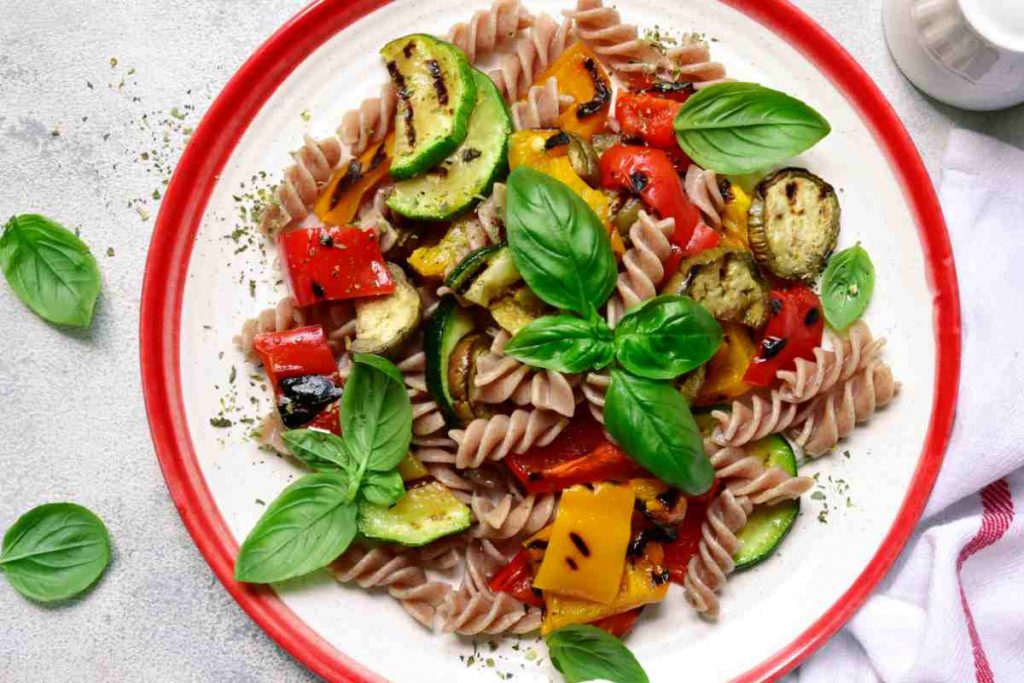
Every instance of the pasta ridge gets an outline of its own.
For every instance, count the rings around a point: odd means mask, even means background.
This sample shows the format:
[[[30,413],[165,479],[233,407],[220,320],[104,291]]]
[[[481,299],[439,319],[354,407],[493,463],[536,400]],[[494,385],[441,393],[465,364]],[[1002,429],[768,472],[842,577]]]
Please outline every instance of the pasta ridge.
[[[549,128],[557,128],[559,124],[559,118],[562,112],[575,101],[571,96],[560,96],[556,77],[551,77],[542,84],[532,85],[529,89],[524,99],[514,103],[511,108],[514,125],[516,130]]]
[[[753,508],[751,500],[744,496],[736,496],[727,487],[708,507],[707,516],[701,528],[701,537],[697,553],[690,559],[684,579],[684,593],[687,601],[699,615],[712,620],[717,619],[720,611],[720,601],[718,595],[735,566],[732,558],[742,544],[736,535],[745,526]]]
[[[716,475],[735,496],[749,498],[754,505],[772,505],[781,501],[797,499],[814,485],[814,480],[809,477],[791,475],[778,466],[766,467],[760,457],[751,454],[742,448],[730,447],[720,447],[709,439],[705,439],[705,448],[715,469]]]
[[[673,218],[657,220],[645,211],[641,211],[638,218],[629,229],[631,247],[625,252],[616,284],[616,291],[608,301],[606,309],[606,319],[613,328],[628,310],[657,294],[657,289],[665,275],[664,262],[671,252],[671,244],[669,237],[675,229],[675,223]]]
[[[574,415],[576,403],[573,384],[567,376],[553,370],[536,370],[505,354],[505,346],[512,337],[506,330],[499,330],[495,335],[489,350],[477,359],[474,386],[477,393],[475,398],[485,403],[496,404],[510,400],[518,406],[531,405],[539,409],[552,411],[569,418]]]
[[[263,234],[271,235],[288,226],[300,222],[306,218],[320,193],[343,158],[343,149],[339,140],[335,137],[316,140],[306,134],[303,146],[291,154],[294,164],[285,171],[282,180],[274,190],[274,201],[266,207],[262,215],[259,228]]]
[[[531,410],[517,409],[509,415],[498,414],[492,417],[473,420],[465,429],[454,429],[449,431],[449,436],[459,445],[454,464],[461,469],[478,467],[485,461],[501,461],[511,452],[522,453],[534,445],[543,446],[555,439],[569,421],[556,413],[535,408]]]
[[[446,39],[461,49],[472,64],[501,48],[514,38],[519,31],[530,26],[533,21],[533,15],[517,0],[495,0],[489,8],[476,11],[468,22],[460,22],[451,27]]]

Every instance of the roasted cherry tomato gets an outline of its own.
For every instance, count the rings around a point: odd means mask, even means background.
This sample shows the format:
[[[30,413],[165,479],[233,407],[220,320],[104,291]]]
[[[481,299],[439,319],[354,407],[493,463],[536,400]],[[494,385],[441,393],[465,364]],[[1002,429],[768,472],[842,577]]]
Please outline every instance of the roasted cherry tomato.
[[[823,337],[824,321],[821,303],[817,295],[808,286],[795,285],[785,289],[773,290],[770,298],[769,320],[759,338],[757,354],[750,364],[743,378],[746,383],[760,387],[767,387],[773,384],[779,371],[794,369],[797,358],[814,359],[813,350],[820,345]]]
[[[637,72],[630,77],[629,82],[631,91],[635,93],[649,94],[683,103],[696,92],[696,88],[691,81],[673,81],[660,78],[655,74],[643,72]]]
[[[498,571],[490,581],[488,585],[493,592],[506,592],[524,603],[542,608],[544,604],[540,591],[533,588],[533,571],[530,561],[529,554],[525,549],[519,551],[505,566]]]
[[[282,233],[278,242],[284,268],[293,295],[300,306],[308,306],[318,302],[357,298],[392,293],[396,287],[382,255],[374,231],[348,227],[343,228],[317,226],[292,230]]]
[[[627,137],[638,137],[650,146],[668,150],[678,149],[674,127],[674,118],[682,106],[680,102],[648,94],[637,94],[621,93],[617,99],[615,111],[615,117],[619,124],[622,133]]]
[[[644,607],[639,607],[629,611],[603,618],[595,621],[592,625],[602,629],[619,638],[623,638],[631,632],[637,621]]]
[[[521,454],[512,452],[504,461],[514,475],[529,493],[536,494],[561,491],[574,485],[612,480],[619,481],[646,476],[646,472],[620,449],[607,441],[603,427],[588,414],[584,413],[579,416],[551,443],[546,446],[532,448]]]
[[[605,188],[630,191],[640,196],[642,200],[662,218],[675,218],[675,231],[671,238],[678,256],[673,259],[677,267],[682,258],[717,244],[718,234],[709,228],[698,230],[703,224],[699,210],[687,197],[672,161],[664,151],[652,148],[617,144],[608,149],[602,156],[600,162],[602,184]],[[670,275],[673,268],[667,268]]]

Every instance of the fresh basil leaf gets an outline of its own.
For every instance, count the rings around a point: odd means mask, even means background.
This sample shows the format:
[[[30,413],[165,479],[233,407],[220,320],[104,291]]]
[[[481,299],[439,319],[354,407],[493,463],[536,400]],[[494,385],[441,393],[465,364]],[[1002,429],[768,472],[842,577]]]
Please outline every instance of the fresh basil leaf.
[[[722,342],[723,334],[721,326],[708,310],[689,297],[670,295],[662,295],[649,300],[629,311],[617,325],[614,335],[617,360],[628,372],[651,379],[673,379],[700,366],[711,358]]]
[[[349,480],[344,475],[333,472],[322,472],[304,476],[286,488],[269,506],[241,546],[235,565],[235,580],[253,583],[269,583],[304,575],[329,564],[346,550],[357,532],[357,505],[351,500]]]
[[[569,315],[554,315],[537,319],[518,332],[505,347],[506,354],[532,366],[568,373],[575,373],[602,369],[610,363],[614,356],[613,333],[603,320],[589,321]]]
[[[340,471],[348,473],[354,472],[356,467],[353,457],[349,454],[344,440],[337,435],[314,429],[297,429],[287,431],[282,434],[282,439],[294,456],[300,460],[314,471]]]
[[[4,535],[0,565],[0,569],[14,588],[25,597],[42,602],[50,602],[70,598],[82,593],[95,583],[109,564],[111,556],[109,535],[102,521],[93,513],[79,505],[68,503],[52,503],[36,507],[19,518]]]
[[[516,267],[532,291],[540,298],[552,306],[585,315],[587,311],[604,303],[616,285],[617,269],[608,234],[597,215],[572,189],[551,176],[529,168],[521,167],[513,171],[507,180],[506,225],[509,244]]]
[[[366,475],[359,491],[360,495],[369,503],[382,506],[390,506],[398,502],[405,494],[405,489],[402,477],[395,469],[389,472],[371,472]]]
[[[623,447],[627,454],[662,481],[690,495],[701,495],[709,489],[714,479],[714,470],[706,453],[698,427],[682,395],[670,383],[638,377],[617,368],[612,370],[605,405],[605,425],[612,437]]]
[[[378,356],[357,353],[343,394],[341,412],[342,434],[350,453],[363,468],[375,471],[389,471],[398,465],[408,452],[412,434],[412,407],[400,372],[390,361]]]
[[[858,244],[831,256],[823,276],[821,297],[826,319],[835,330],[843,330],[860,318],[868,305],[872,296],[875,282],[875,272],[873,264],[866,250]]]
[[[100,275],[95,259],[85,244],[71,232],[54,221],[37,214],[24,214],[10,218],[0,237],[0,265],[9,284],[20,299],[39,316],[52,323],[77,327],[87,327],[91,324],[95,303],[100,290]]]
[[[697,164],[721,173],[740,174],[766,168],[809,149],[831,131],[829,123],[815,110],[803,102],[784,93],[752,83],[725,82],[700,90],[686,101],[676,116],[674,123],[678,144]]]
[[[549,634],[545,638],[552,662],[568,683],[582,683],[599,680],[615,683],[649,683],[649,678],[635,657],[620,639],[601,629],[591,625],[578,624],[563,627]]]

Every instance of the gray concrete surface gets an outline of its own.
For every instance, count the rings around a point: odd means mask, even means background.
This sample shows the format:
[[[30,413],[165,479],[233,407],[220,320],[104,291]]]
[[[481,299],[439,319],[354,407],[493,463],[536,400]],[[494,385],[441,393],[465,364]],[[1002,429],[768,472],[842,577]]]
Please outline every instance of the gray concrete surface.
[[[0,680],[23,682],[64,681],[295,681],[313,678],[255,626],[221,587],[191,542],[169,498],[155,460],[144,415],[137,361],[137,316],[144,260],[159,196],[188,134],[218,91],[251,50],[304,4],[305,0],[0,0],[0,216],[39,211],[78,228],[98,256],[105,286],[92,330],[78,334],[54,329],[33,316],[0,285],[0,530],[8,526],[24,511],[47,500],[70,499],[90,507],[107,521],[116,547],[114,563],[100,585],[85,598],[52,609],[27,602],[0,581]],[[886,53],[880,23],[880,0],[796,0],[801,6],[835,35],[875,78],[908,126],[932,173],[936,172],[949,128],[958,123],[1024,145],[1024,108],[988,115],[964,114],[929,100],[904,81]]]

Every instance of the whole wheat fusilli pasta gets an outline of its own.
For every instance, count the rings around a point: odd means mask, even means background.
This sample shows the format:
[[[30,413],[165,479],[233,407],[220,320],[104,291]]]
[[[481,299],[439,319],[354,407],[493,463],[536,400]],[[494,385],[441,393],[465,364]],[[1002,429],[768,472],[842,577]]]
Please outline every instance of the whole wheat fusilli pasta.
[[[253,347],[253,340],[257,334],[272,332],[282,332],[307,324],[308,316],[297,304],[296,300],[289,295],[280,300],[276,306],[264,310],[255,317],[245,321],[239,333],[233,340],[236,346],[245,356],[248,361],[259,362],[259,358]]]
[[[415,565],[413,557],[406,554],[399,554],[385,547],[369,549],[359,546],[352,546],[330,566],[330,570],[340,583],[355,583],[365,589],[376,588],[386,589],[390,595],[399,601],[409,614],[426,627],[432,628],[437,610],[451,592],[451,586],[442,582],[431,581],[421,567]]]
[[[474,543],[467,549],[464,578],[459,588],[450,592],[439,610],[442,630],[465,635],[512,633],[520,634],[538,630],[542,617],[539,609],[527,605],[504,592],[494,593],[488,587],[487,580],[503,562],[504,558],[487,552],[480,543]]]
[[[782,401],[778,391],[752,393],[732,402],[730,411],[715,410],[711,414],[719,423],[715,430],[713,437],[717,444],[739,447],[773,433],[781,432],[793,424],[799,411],[799,405]]]
[[[566,427],[567,419],[551,411],[517,409],[510,415],[496,415],[490,418],[479,418],[473,421],[464,429],[453,429],[448,434],[458,445],[455,464],[457,468],[478,467],[485,461],[500,461],[511,452],[523,453],[533,445],[547,445]]]
[[[840,439],[849,435],[856,425],[867,420],[880,408],[889,404],[899,389],[899,384],[895,382],[890,366],[880,362],[874,362],[811,401],[802,411],[795,421],[796,425],[790,432],[794,442],[802,446],[808,455],[817,458],[832,449]]]
[[[536,370],[505,354],[504,348],[511,336],[506,330],[498,330],[488,351],[477,358],[474,385],[476,390],[475,399],[487,404],[498,404],[509,400],[519,406],[530,405],[538,409],[549,410],[567,417],[574,416],[576,403],[572,381],[561,373],[549,370]]]
[[[802,403],[830,389],[839,382],[849,379],[852,375],[877,359],[885,343],[884,338],[874,338],[867,324],[858,320],[849,329],[845,338],[827,328],[825,333],[830,343],[828,347],[820,346],[814,350],[814,360],[798,359],[793,370],[780,371],[777,376],[780,381],[779,393],[782,400],[794,403]]]
[[[511,112],[516,130],[551,128],[558,127],[560,114],[575,101],[571,96],[559,96],[557,78],[551,77],[545,83],[531,86],[525,98],[511,106]]]
[[[274,192],[274,201],[266,207],[261,218],[260,229],[265,234],[272,234],[290,225],[296,224],[307,217],[321,190],[326,184],[342,159],[343,151],[340,141],[334,137],[326,138],[318,141],[307,135],[304,139],[304,146],[292,153],[294,164],[285,171],[283,179]]]
[[[721,226],[721,212],[724,208],[725,202],[718,184],[717,174],[713,171],[703,169],[692,163],[686,171],[684,184],[685,192],[693,204],[700,209],[708,225],[716,229]]]
[[[728,80],[724,66],[720,63],[711,61],[710,49],[707,43],[697,35],[687,34],[679,46],[669,49],[667,55],[673,80],[691,82],[698,89]]]
[[[473,495],[470,507],[478,524],[474,531],[475,537],[501,540],[525,537],[535,533],[553,521],[557,506],[556,496],[551,494],[537,496],[531,495],[524,498],[508,493],[499,497],[497,502],[483,495]]]
[[[526,30],[516,42],[511,51],[500,56],[497,69],[489,74],[509,102],[514,102],[525,96],[535,78],[549,66],[571,44],[571,22],[567,21],[559,23],[548,15],[540,14],[535,19],[533,26]]]
[[[664,67],[666,63],[665,56],[648,41],[640,37],[636,26],[623,22],[619,13],[614,7],[606,7],[601,0],[578,0],[576,9],[563,11],[563,15],[575,22],[575,32],[579,39],[591,47],[598,56],[615,72],[626,75],[640,71],[654,71]]]
[[[610,374],[606,371],[591,372],[586,375],[581,386],[584,397],[588,404],[591,414],[597,422],[604,424],[604,415],[605,399],[610,381]]]
[[[527,28],[532,22],[532,16],[518,0],[495,0],[488,9],[477,10],[469,21],[455,24],[448,33],[447,40],[457,46],[465,52],[470,62],[474,63],[510,43],[521,30]]]
[[[606,315],[609,323],[613,328],[626,312],[633,307],[657,294],[657,289],[665,275],[664,262],[672,250],[669,238],[675,227],[674,219],[669,218],[657,220],[642,210],[638,219],[631,227],[629,231],[631,246],[624,255],[622,261],[622,269],[618,276],[616,291],[608,301]]]
[[[357,156],[363,152],[372,144],[383,140],[393,125],[393,118],[397,103],[397,92],[392,82],[386,82],[382,87],[378,96],[365,99],[357,108],[344,114],[337,132],[338,136],[350,155]]]
[[[766,467],[760,457],[749,453],[742,448],[730,447],[720,447],[709,439],[705,441],[705,448],[716,471],[716,475],[734,495],[748,497],[754,505],[766,504],[770,505],[785,500],[797,499],[814,485],[813,478],[791,475],[778,466]]]
[[[746,524],[753,507],[751,500],[743,496],[737,497],[727,488],[708,507],[707,516],[701,528],[701,537],[697,553],[690,559],[684,581],[685,596],[688,602],[699,614],[710,619],[716,619],[720,609],[718,593],[735,567],[733,557],[741,544],[736,535]]]
[[[446,422],[437,403],[427,389],[426,382],[426,356],[418,343],[411,350],[407,356],[396,364],[402,374],[412,403],[413,413],[413,439],[418,442],[433,436],[441,434]]]

